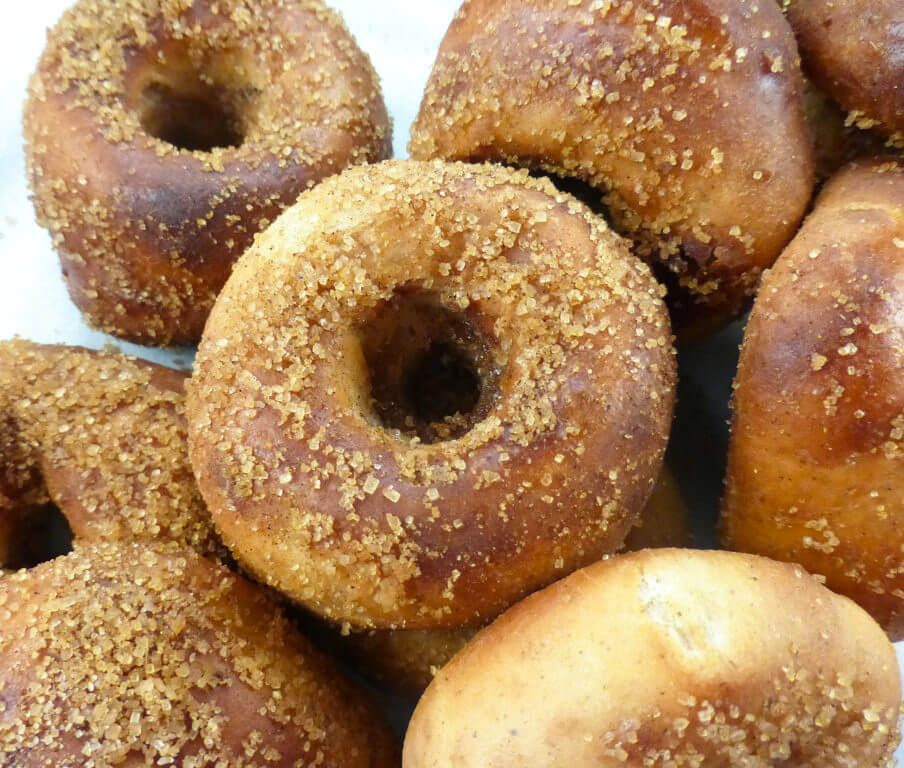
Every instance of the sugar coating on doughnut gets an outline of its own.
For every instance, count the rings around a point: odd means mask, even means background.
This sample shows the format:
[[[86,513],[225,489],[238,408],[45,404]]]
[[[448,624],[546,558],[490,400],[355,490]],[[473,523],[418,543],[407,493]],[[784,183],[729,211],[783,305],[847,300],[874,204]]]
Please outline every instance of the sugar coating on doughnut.
[[[184,388],[185,374],[124,355],[63,346],[46,346],[15,339],[0,344],[0,427],[0,463],[3,467],[0,501],[0,526],[35,506],[53,500],[66,517],[75,537],[84,540],[173,539],[206,553],[219,548],[210,518],[199,492],[188,460]],[[0,551],[9,543],[0,542]]]
[[[192,552],[135,544],[78,546],[72,554],[0,579],[0,763],[25,768],[44,766],[161,766],[259,768],[328,765],[368,768],[396,765],[392,737],[362,693],[343,680],[332,664],[318,653],[280,616],[277,605],[253,585]]]
[[[900,525],[904,484],[904,390],[900,374],[904,361],[904,282],[904,168],[899,161],[880,158],[855,162],[831,180],[801,230],[765,280],[748,325],[735,386],[733,425],[722,514],[723,540],[727,546],[801,564],[826,578],[829,587],[854,599],[877,619],[896,640],[904,637],[904,537]]]
[[[474,639],[438,675],[419,702],[405,738],[403,768],[479,768],[490,754],[498,768],[562,765],[585,767],[648,766],[652,768],[770,768],[781,765],[797,768],[875,768],[892,765],[897,744],[901,689],[895,650],[875,623],[849,600],[833,595],[800,567],[732,553],[685,550],[652,550],[614,557],[580,571],[516,605]]]
[[[24,120],[27,166],[39,223],[51,232],[73,300],[97,328],[142,343],[167,344],[197,341],[213,300],[239,256],[263,228],[304,189],[349,165],[383,159],[391,154],[391,129],[375,72],[338,15],[318,0],[113,0],[78,0],[55,26],[30,85]],[[199,128],[224,133],[222,146],[193,148],[197,138],[176,137]]]
[[[376,630],[348,636],[347,641],[351,653],[366,672],[381,682],[404,691],[419,694],[432,680],[439,670],[447,664],[480,630],[475,627],[457,627],[449,629],[427,630]],[[686,509],[675,479],[670,470],[664,467],[638,523],[630,532],[625,542],[624,551],[634,551],[647,548],[682,547],[689,545],[690,537]]]
[[[904,76],[904,63],[900,54],[904,24],[904,11],[897,0],[872,0],[866,5],[856,0],[779,0],[796,34],[804,68],[808,74],[848,112],[847,123],[861,129],[871,129],[889,138],[891,144],[899,148],[904,147],[904,98],[899,84]]]
[[[663,265],[677,330],[692,334],[719,326],[737,314],[755,291],[761,271],[769,266],[796,230],[812,191],[812,162],[803,108],[798,56],[790,28],[773,2],[746,0],[641,0],[522,1],[466,0],[446,34],[411,134],[410,151],[414,158],[493,159],[580,179],[599,189],[614,228],[633,239],[637,253]]]
[[[620,545],[650,492],[660,465],[672,407],[674,363],[661,289],[619,238],[577,201],[522,171],[460,164],[396,162],[347,171],[306,194],[258,240],[239,265],[212,313],[189,386],[190,445],[193,467],[219,530],[244,565],[274,586],[334,621],[359,626],[449,626],[491,618],[518,597]],[[399,296],[399,289],[430,293],[444,309],[464,316],[484,336],[500,380],[497,397],[463,435],[433,442],[381,424],[368,393],[368,373],[356,328],[371,321],[373,309]],[[386,366],[398,350],[389,349],[378,366]]]

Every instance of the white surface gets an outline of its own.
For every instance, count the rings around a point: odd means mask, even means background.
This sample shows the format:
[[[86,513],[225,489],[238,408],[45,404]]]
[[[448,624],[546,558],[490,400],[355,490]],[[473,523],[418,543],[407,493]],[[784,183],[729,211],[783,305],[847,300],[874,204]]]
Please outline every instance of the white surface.
[[[27,80],[44,45],[45,32],[72,0],[0,0],[3,21],[0,25],[0,139],[0,340],[18,335],[40,342],[62,342],[99,348],[112,343],[119,348],[159,362],[185,368],[190,362],[192,350],[155,350],[122,343],[87,328],[68,297],[48,235],[36,225],[25,182],[21,132],[21,114]],[[409,128],[418,108],[423,88],[442,37],[460,0],[329,0],[331,5],[341,11],[361,47],[369,54],[381,78],[384,96],[394,123],[395,157],[405,157]],[[899,659],[904,660],[904,644],[897,644]],[[897,764],[904,767],[904,749]]]

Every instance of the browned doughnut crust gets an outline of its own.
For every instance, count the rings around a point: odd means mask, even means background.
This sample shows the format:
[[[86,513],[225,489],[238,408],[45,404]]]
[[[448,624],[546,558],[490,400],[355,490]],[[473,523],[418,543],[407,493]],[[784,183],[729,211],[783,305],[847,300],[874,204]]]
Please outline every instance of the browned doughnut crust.
[[[76,539],[91,541],[122,539],[174,539],[205,553],[216,551],[218,544],[209,515],[195,483],[188,457],[184,402],[184,373],[120,354],[14,340],[0,344],[0,567],[8,566],[19,557],[11,546],[21,526],[30,524],[27,514],[37,506],[53,500],[67,519]]]
[[[851,601],[831,593],[798,567],[735,553],[682,550],[651,550],[615,557],[578,572],[518,604],[480,634],[439,673],[417,706],[405,739],[403,768],[542,768],[565,765],[575,768],[876,768],[893,764],[901,691],[895,651],[876,624]]]
[[[870,160],[853,165],[829,182],[810,218],[764,282],[748,325],[736,383],[732,436],[723,513],[723,539],[726,546],[799,563],[826,578],[828,586],[858,601],[897,639],[904,638],[904,380],[904,169],[897,161]]]
[[[466,0],[443,40],[412,134],[409,150],[414,158],[483,159],[501,160],[583,180],[601,190],[614,227],[634,240],[636,252],[665,266],[659,273],[669,286],[673,321],[680,336],[690,337],[718,327],[738,314],[755,291],[761,271],[771,264],[794,233],[810,199],[813,182],[812,159],[802,101],[798,56],[791,31],[775,3],[751,0]]]
[[[238,265],[208,321],[189,388],[190,453],[199,484],[223,539],[241,562],[267,583],[330,620],[358,627],[422,629],[482,622],[529,592],[619,547],[643,506],[659,470],[671,419],[675,368],[662,290],[616,235],[577,201],[522,171],[461,164],[394,162],[346,171],[307,193],[258,239]],[[413,423],[381,408],[376,385],[429,343],[432,333],[472,359],[480,393],[472,411],[437,422]]]
[[[195,768],[296,768],[314,766],[337,768],[395,768],[398,759],[391,734],[363,693],[355,689],[280,616],[277,605],[254,585],[189,550],[120,543],[77,546],[73,554],[0,579],[0,764],[20,768],[94,768],[174,765]]]
[[[421,630],[372,630],[365,633],[351,635],[346,641],[351,653],[363,670],[380,681],[401,690],[419,694],[431,682],[437,671],[447,664],[480,630],[476,626],[447,629]],[[690,538],[686,509],[674,477],[669,469],[664,467],[637,524],[628,535],[623,550],[630,551],[650,548],[687,546]]]
[[[197,341],[214,300],[236,261],[259,231],[306,188],[352,164],[383,159],[391,154],[391,129],[375,73],[338,16],[318,0],[77,0],[49,35],[48,44],[31,81],[25,111],[26,158],[38,219],[52,234],[72,298],[92,326],[139,343],[161,345]],[[227,144],[204,151],[204,133],[227,133],[220,139]],[[180,149],[167,139],[199,150]]]
[[[868,4],[861,0],[785,0],[788,18],[796,34],[804,67],[815,82],[848,111],[852,120],[861,128],[871,128],[904,142],[904,54],[904,5],[898,0],[869,0]]]

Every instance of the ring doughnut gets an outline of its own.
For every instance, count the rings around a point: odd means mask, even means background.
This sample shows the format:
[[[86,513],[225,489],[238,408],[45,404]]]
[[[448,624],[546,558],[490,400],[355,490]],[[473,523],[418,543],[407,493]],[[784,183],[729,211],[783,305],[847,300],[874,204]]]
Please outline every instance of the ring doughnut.
[[[445,35],[411,135],[410,154],[417,159],[492,160],[533,167],[559,176],[575,178],[599,189],[613,227],[633,240],[636,253],[652,261],[669,288],[668,301],[677,335],[685,340],[722,326],[740,313],[754,293],[762,270],[769,267],[795,232],[811,196],[813,181],[811,150],[801,93],[802,84],[793,34],[775,2],[751,3],[726,0],[611,0],[579,3],[557,0],[467,0]]]
[[[391,129],[375,73],[338,16],[318,0],[109,0],[78,0],[54,28],[29,87],[24,123],[28,173],[39,222],[51,232],[72,298],[92,326],[134,342],[157,345],[197,342],[214,299],[237,260],[258,232],[305,189],[350,165],[389,157]]]
[[[859,127],[873,130],[904,142],[904,94],[900,88],[904,77],[904,59],[900,54],[904,24],[904,8],[898,0],[873,0],[866,6],[858,0],[784,0],[787,16],[796,35],[804,67],[812,79],[848,112],[852,121]]]
[[[574,574],[518,604],[481,633],[439,673],[418,704],[405,739],[402,768],[485,768],[490,754],[494,768],[557,766],[612,768],[620,766],[735,768],[742,766],[792,766],[800,768],[876,768],[891,765],[897,742],[901,689],[895,650],[877,625],[855,604],[828,591],[800,567],[736,553],[659,549],[613,557]]]
[[[723,542],[727,547],[799,563],[811,572],[825,576],[828,587],[857,601],[896,639],[904,639],[904,535],[900,523],[904,510],[904,383],[900,375],[904,359],[904,167],[899,161],[875,159],[856,162],[829,182],[804,226],[765,280],[747,327],[735,388],[734,411],[722,521]]]
[[[394,768],[398,763],[393,738],[364,694],[352,686],[280,616],[277,606],[261,590],[217,564],[188,550],[121,542],[79,546],[68,555],[0,580],[0,764],[20,768],[63,768],[170,765],[203,768],[304,768],[326,765],[342,768]]]
[[[306,193],[245,254],[210,315],[188,390],[190,454],[199,485],[224,542],[249,571],[322,617],[355,628],[435,628],[487,621],[520,597],[620,546],[650,493],[660,467],[673,409],[675,366],[662,290],[620,239],[579,202],[521,171],[459,164],[395,162],[349,170]]]
[[[419,630],[374,630],[350,635],[346,640],[352,658],[363,671],[378,681],[401,691],[419,694],[429,685],[438,670],[447,664],[479,631],[479,627],[458,627],[447,629]],[[628,535],[622,551],[634,551],[649,548],[688,546],[690,538],[686,510],[674,477],[668,468],[664,467],[636,526]]]
[[[184,400],[184,373],[127,356],[72,347],[41,345],[19,340],[0,343],[0,462],[4,479],[0,501],[0,567],[15,567],[23,557],[20,547],[32,537],[30,529],[36,524],[34,513],[51,501],[60,509],[76,539],[89,541],[173,539],[206,553],[218,552],[219,545],[188,461]]]

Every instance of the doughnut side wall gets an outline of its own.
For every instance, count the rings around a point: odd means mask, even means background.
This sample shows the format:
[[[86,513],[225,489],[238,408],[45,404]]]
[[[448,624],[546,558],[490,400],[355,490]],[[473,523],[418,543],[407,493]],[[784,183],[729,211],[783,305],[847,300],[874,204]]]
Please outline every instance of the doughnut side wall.
[[[619,547],[636,520],[659,472],[672,412],[675,369],[667,317],[658,286],[622,243],[577,201],[522,173],[476,166],[399,162],[348,172],[307,194],[266,233],[242,261],[211,315],[188,392],[192,463],[219,530],[245,565],[279,589],[328,618],[356,626],[451,626],[485,621],[527,593]],[[371,308],[395,295],[401,286],[431,292],[482,330],[501,371],[498,398],[489,413],[460,438],[425,445],[382,426],[373,411],[356,325],[367,320]]]
[[[828,586],[860,602],[896,639],[904,638],[904,571],[901,562],[904,540],[900,523],[904,493],[904,382],[901,375],[904,358],[904,170],[896,160],[856,163],[829,183],[806,224],[764,282],[747,329],[736,386],[733,427],[723,517],[723,535],[726,546],[800,563],[812,572],[826,577]]]
[[[818,84],[849,112],[853,122],[862,128],[868,128],[895,139],[898,144],[904,142],[904,94],[900,85],[904,79],[904,9],[897,0],[872,0],[868,3],[851,0],[785,0],[788,18],[794,29],[806,71]]]
[[[689,768],[722,768],[788,766],[799,768],[857,768],[888,766],[894,751],[901,693],[894,650],[877,625],[851,601],[831,594],[799,567],[732,553],[683,550],[653,550],[616,557],[582,570],[518,604],[480,634],[439,673],[419,703],[405,739],[403,768],[523,768],[537,766]]]

